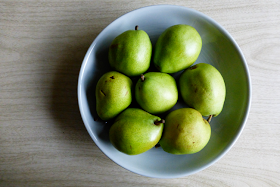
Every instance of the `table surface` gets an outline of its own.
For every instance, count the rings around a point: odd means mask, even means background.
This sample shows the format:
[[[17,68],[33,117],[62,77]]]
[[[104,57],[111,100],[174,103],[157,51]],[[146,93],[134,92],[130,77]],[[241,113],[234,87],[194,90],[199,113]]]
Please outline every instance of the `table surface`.
[[[220,0],[206,1],[192,0],[162,1],[129,1],[121,0],[117,1],[109,0],[86,1],[76,0],[69,1],[61,0],[42,1],[30,0],[26,1],[0,0],[0,186],[141,186],[280,186],[280,121],[280,73],[280,0],[242,0],[224,1]],[[232,149],[221,159],[213,165],[204,170],[193,175],[175,179],[159,179],[140,176],[120,167],[104,155],[95,144],[84,127],[78,108],[77,93],[77,81],[80,67],[84,56],[89,46],[99,33],[109,24],[121,15],[138,8],[155,4],[175,4],[195,9],[211,17],[223,26],[235,39],[243,52],[249,67],[252,83],[252,103],[249,117],[244,130]]]

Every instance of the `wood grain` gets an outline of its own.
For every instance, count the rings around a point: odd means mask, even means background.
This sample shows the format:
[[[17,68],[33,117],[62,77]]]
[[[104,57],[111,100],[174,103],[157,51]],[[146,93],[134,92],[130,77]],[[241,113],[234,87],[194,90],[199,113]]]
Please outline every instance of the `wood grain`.
[[[280,47],[280,0],[267,0],[200,1],[196,0],[176,1],[124,1],[102,0],[92,1],[64,1],[54,0],[46,1],[0,0],[0,132],[0,186],[7,186],[280,186],[280,116],[278,112],[280,108],[280,63],[279,59]],[[241,48],[248,62],[252,81],[252,105],[249,118],[243,133],[232,149],[219,161],[205,170],[191,176],[175,179],[159,179],[143,177],[128,171],[114,163],[101,152],[91,139],[84,126],[79,113],[77,101],[77,83],[79,70],[84,56],[88,48],[97,35],[110,23],[121,15],[137,8],[156,4],[171,4],[180,5],[195,9],[211,17],[225,27],[235,39]]]

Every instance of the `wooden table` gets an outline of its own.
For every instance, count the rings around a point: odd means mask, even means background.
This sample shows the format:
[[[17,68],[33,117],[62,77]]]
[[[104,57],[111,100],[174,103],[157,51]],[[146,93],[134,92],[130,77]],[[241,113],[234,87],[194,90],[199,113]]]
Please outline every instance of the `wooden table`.
[[[33,0],[0,0],[0,186],[188,186],[280,186],[280,57],[280,0],[242,0],[224,1],[220,0],[206,1],[193,0],[163,1],[129,1],[121,0],[117,1],[109,0],[86,1],[78,0],[67,1],[63,0],[38,1]],[[175,4],[195,9],[211,17],[227,29],[241,47],[249,66],[252,82],[252,102],[250,114],[245,128],[240,138],[231,150],[219,161],[205,170],[193,175],[176,179],[163,179],[149,178],[138,175],[124,169],[113,162],[102,153],[90,137],[85,128],[79,112],[77,100],[77,83],[79,70],[84,56],[88,48],[97,35],[110,23],[120,16],[137,8],[155,4]]]

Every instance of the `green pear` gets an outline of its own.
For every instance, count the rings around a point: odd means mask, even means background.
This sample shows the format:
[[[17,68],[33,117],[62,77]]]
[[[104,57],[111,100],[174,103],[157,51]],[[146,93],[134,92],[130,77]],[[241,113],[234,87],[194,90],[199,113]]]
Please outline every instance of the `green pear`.
[[[141,76],[141,77],[136,84],[135,89],[135,96],[136,100],[141,107],[148,112],[153,114],[157,114],[165,112],[169,110],[177,103],[178,97],[178,92],[175,79],[171,76],[169,74],[158,72],[149,72],[147,73]]]
[[[224,80],[221,74],[216,68],[209,64],[203,63],[199,63],[185,70],[182,74],[179,80],[179,85],[181,94],[186,104],[193,108],[197,110],[204,116],[210,116],[208,115],[218,116],[222,110],[224,104],[226,93],[226,89]]]
[[[96,86],[96,110],[99,117],[103,120],[109,120],[115,117],[116,116],[130,105],[132,101],[132,82],[130,78],[120,73],[115,71],[111,71],[104,74],[99,80]]]
[[[191,154],[196,153],[203,149],[207,144],[210,138],[211,134],[211,128],[208,122],[202,116],[197,110],[190,108],[180,108],[168,114],[166,118],[165,125],[162,137],[159,143],[163,150],[169,153],[180,155],[181,154]]]
[[[137,76],[147,71],[149,67],[152,53],[152,44],[148,35],[145,31],[139,30],[137,25],[134,30],[129,30],[124,32],[115,38],[111,44],[109,48],[109,62],[112,67],[116,70],[128,76]]]
[[[188,25],[181,24],[179,25],[175,25],[168,28],[162,33],[157,41],[155,48],[154,57],[154,63],[159,71],[167,73],[175,73],[184,69],[190,66],[195,62],[199,55],[202,47],[202,40],[198,32],[193,27]]]
[[[140,109],[136,108],[129,108],[124,111],[116,118],[114,123],[111,127],[109,133],[110,140],[114,147],[118,150],[126,154],[131,155],[135,155],[140,154],[147,151],[155,146],[159,141],[162,135],[163,128],[164,124],[164,120],[156,116],[150,114]]]

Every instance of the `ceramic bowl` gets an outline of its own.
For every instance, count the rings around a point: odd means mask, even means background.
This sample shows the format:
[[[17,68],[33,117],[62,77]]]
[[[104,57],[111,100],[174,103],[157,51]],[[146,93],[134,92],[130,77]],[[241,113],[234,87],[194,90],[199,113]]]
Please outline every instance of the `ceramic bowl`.
[[[81,67],[78,83],[78,98],[81,115],[86,128],[95,143],[105,155],[107,155],[110,159],[124,168],[141,175],[158,178],[175,178],[190,175],[206,168],[217,161],[229,151],[240,135],[245,125],[249,112],[251,97],[251,86],[248,68],[246,61],[238,45],[229,33],[215,21],[207,16],[195,10],[184,7],[171,5],[159,5],[141,8],[128,13],[115,20],[109,25],[98,35],[89,48],[86,54]],[[167,28],[177,24],[185,24],[193,26],[201,35],[203,44],[201,53],[195,63],[209,63],[218,69],[224,78],[226,86],[226,98],[223,110],[220,115],[212,119],[211,123],[212,134],[209,142],[203,150],[197,153],[189,155],[175,155],[164,152],[161,148],[154,148],[142,154],[134,156],[130,156],[117,151],[112,145],[109,140],[108,132],[110,127],[110,122],[95,121],[96,116],[95,107],[95,87],[98,80],[104,73],[111,70],[108,60],[108,49],[113,39],[126,30],[133,30],[136,24],[142,30],[146,31],[149,36],[154,46],[161,33]],[[178,103],[174,106],[172,110],[183,107],[187,107],[180,97]],[[172,75],[177,79],[181,72]],[[153,67],[153,63],[151,63],[151,68]]]

